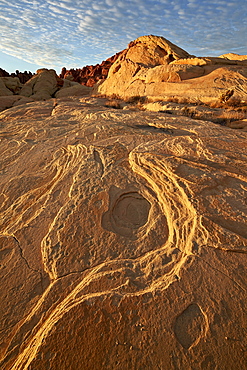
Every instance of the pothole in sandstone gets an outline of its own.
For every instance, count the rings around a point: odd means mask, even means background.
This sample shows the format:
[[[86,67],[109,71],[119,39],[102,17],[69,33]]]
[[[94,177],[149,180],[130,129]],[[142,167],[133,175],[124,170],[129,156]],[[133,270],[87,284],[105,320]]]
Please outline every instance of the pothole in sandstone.
[[[150,203],[140,194],[137,191],[132,193],[128,193],[121,196],[117,200],[112,210],[112,217],[117,227],[126,227],[132,229],[137,229],[142,226],[147,222],[150,207]]]
[[[130,237],[135,237],[136,232],[147,223],[151,206],[148,200],[143,197],[138,191],[122,191],[122,193],[117,192],[111,189],[110,194],[110,202],[108,211],[103,215],[102,220],[102,226],[106,229],[113,232],[123,236]]]
[[[199,306],[195,303],[188,306],[176,319],[174,330],[175,335],[178,341],[185,349],[189,349],[193,345],[197,344],[204,334],[206,324],[204,315],[201,310]]]

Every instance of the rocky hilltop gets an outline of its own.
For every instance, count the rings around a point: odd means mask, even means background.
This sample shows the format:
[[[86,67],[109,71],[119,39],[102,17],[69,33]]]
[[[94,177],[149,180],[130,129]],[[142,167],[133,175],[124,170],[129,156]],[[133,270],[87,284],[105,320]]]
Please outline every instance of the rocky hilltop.
[[[198,111],[205,116],[210,107],[202,105],[182,104],[174,101],[156,100],[151,96],[146,100],[139,96],[124,101],[91,95],[91,88],[68,80],[59,78],[53,70],[40,70],[17,92],[17,81],[4,80],[4,87],[13,93],[2,98],[21,97],[17,106],[3,110],[0,114],[1,139],[0,152],[0,274],[1,278],[0,305],[0,368],[4,370],[57,370],[147,369],[178,370],[197,369],[244,370],[247,362],[247,280],[245,270],[247,262],[247,197],[246,124],[234,122],[235,129],[197,118]],[[179,65],[180,70],[173,71],[172,78],[196,71],[181,68],[183,61],[197,60],[165,40],[145,37],[127,48],[111,67],[108,77],[97,89],[109,87],[112,78],[112,89],[122,96],[130,92],[134,68],[140,67],[136,74],[167,67]],[[242,75],[242,91],[236,96],[243,96],[246,88],[243,72],[246,62],[234,60],[233,64],[226,64],[236,83],[236,72]],[[200,58],[212,71],[200,77],[190,77],[188,81],[219,74],[217,61]],[[126,70],[126,81],[117,89],[118,74],[122,68]],[[184,78],[179,82],[162,82],[172,86],[184,83]],[[138,82],[140,86],[149,84],[146,79]],[[220,92],[228,91],[228,81]],[[26,104],[21,99],[33,99]],[[234,99],[235,91],[227,101]],[[137,85],[133,81],[133,92]]]
[[[247,91],[247,56],[239,56],[238,60],[235,60],[231,57],[195,57],[190,55],[185,51],[174,45],[164,38],[150,35],[141,37],[131,43],[126,51],[120,55],[110,69],[107,79],[98,83],[93,90],[97,93],[109,95],[116,94],[123,98],[139,95],[142,96],[151,96],[164,99],[173,96],[181,96],[199,101],[207,102],[213,99],[217,99],[221,93],[229,89],[233,89],[235,96],[242,99],[246,99]]]

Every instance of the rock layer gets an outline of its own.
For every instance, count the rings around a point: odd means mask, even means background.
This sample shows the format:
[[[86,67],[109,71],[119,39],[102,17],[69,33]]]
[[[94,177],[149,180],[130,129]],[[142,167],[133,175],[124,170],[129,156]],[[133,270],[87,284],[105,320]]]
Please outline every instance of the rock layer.
[[[106,108],[104,99],[80,98],[75,97],[34,103],[9,109],[0,114],[2,131],[1,154],[1,223],[0,230],[2,295],[1,300],[1,369],[8,370],[36,369],[172,369],[244,369],[246,362],[246,283],[247,235],[246,231],[247,195],[246,133],[184,117],[174,117],[165,113],[138,112]]]

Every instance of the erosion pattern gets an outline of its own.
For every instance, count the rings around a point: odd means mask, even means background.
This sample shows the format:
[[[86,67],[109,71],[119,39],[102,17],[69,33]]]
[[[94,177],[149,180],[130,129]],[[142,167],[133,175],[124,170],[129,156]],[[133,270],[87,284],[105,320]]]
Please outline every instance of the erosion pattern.
[[[246,222],[247,200],[246,151],[246,133],[184,117],[176,117],[163,113],[138,112],[127,110],[116,111],[103,105],[103,99],[74,97],[31,103],[1,112],[1,227],[0,231],[1,281],[1,370],[92,369],[245,369],[247,345],[246,338],[246,283],[247,237]]]

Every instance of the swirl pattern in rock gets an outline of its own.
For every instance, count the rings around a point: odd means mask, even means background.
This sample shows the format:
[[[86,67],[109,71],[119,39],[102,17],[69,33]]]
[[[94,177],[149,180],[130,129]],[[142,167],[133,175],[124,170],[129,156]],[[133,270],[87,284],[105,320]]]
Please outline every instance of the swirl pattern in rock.
[[[1,368],[5,370],[79,369],[82,365],[86,369],[180,369],[231,368],[244,370],[246,344],[246,276],[245,271],[247,248],[246,224],[247,202],[246,133],[184,117],[174,117],[165,113],[155,113],[107,108],[103,98],[58,98],[56,104],[52,101],[36,102],[12,108],[1,113],[1,144],[0,221],[1,293],[0,338]]]

